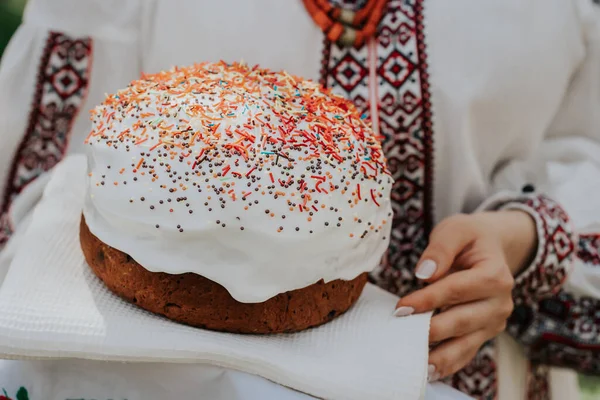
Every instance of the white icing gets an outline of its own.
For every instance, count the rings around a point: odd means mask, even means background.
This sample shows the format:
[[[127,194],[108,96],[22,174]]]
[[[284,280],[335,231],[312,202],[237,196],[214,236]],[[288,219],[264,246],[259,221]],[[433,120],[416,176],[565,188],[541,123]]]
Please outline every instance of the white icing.
[[[237,301],[261,302],[281,293],[310,285],[320,280],[351,279],[376,267],[388,245],[391,225],[390,191],[392,179],[384,170],[385,161],[371,131],[349,103],[337,109],[340,100],[322,92],[316,84],[281,74],[268,74],[262,70],[251,72],[238,65],[208,64],[147,77],[96,108],[93,117],[94,125],[88,146],[89,188],[84,210],[85,219],[92,233],[105,243],[128,254],[148,270],[175,274],[193,272],[223,285]],[[340,162],[325,153],[331,148],[321,148],[320,155],[312,160],[300,160],[311,145],[277,150],[273,144],[264,142],[264,134],[274,138],[281,137],[280,126],[290,130],[287,137],[297,132],[320,133],[314,121],[306,121],[303,116],[321,115],[339,138],[331,140],[340,155],[353,155]],[[198,131],[206,141],[197,140],[187,149],[174,148],[174,160],[164,156],[162,145],[150,151],[160,140],[186,145]],[[227,146],[242,139],[236,129],[256,139],[254,143],[243,140],[248,146],[250,157],[248,163],[236,150],[224,156]],[[311,199],[301,211],[300,176],[302,172]],[[249,90],[224,86],[220,83],[240,79],[245,73]],[[308,112],[303,96],[325,99],[323,105]],[[177,95],[172,93],[195,81],[202,90]],[[223,101],[238,110],[222,113],[217,106]],[[278,157],[279,166],[270,165],[278,156],[269,153],[275,149],[293,161]],[[317,179],[310,176],[324,176],[328,179],[314,192]],[[351,137],[354,144],[351,150],[339,137]],[[189,105],[202,105],[203,115],[197,115]],[[321,161],[319,171],[306,171],[307,166],[316,165],[317,159]],[[289,110],[278,100],[271,99],[278,94],[286,99]],[[306,136],[297,136],[295,144],[306,142]],[[375,152],[363,153],[367,145],[374,146]],[[283,113],[288,122],[283,124],[277,114]],[[267,82],[261,72],[279,82]],[[366,162],[372,165],[361,172],[360,167]],[[141,126],[133,129],[140,121],[145,124],[145,135]],[[225,176],[213,176],[227,168]],[[225,190],[217,194],[211,185]],[[209,154],[201,149],[214,146]],[[377,158],[379,165],[373,163],[369,156]],[[289,116],[295,116],[299,119],[290,123]],[[205,77],[207,69],[216,73]],[[268,122],[273,130],[269,130],[262,122]],[[215,151],[220,151],[222,156],[215,158]],[[288,201],[296,203],[291,210]],[[357,183],[361,193],[358,201]],[[236,179],[234,172],[243,175]],[[289,181],[289,188],[281,185]]]

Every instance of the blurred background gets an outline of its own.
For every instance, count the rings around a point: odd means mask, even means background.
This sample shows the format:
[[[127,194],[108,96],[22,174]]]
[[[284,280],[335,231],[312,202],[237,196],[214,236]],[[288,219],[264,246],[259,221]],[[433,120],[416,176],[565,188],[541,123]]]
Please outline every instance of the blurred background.
[[[0,0],[0,57],[14,32],[17,28],[21,20],[21,16],[26,2],[26,0]]]
[[[0,0],[0,59],[11,37],[18,27],[21,21],[22,14],[27,0]],[[582,389],[582,400],[600,400],[600,378],[580,376],[580,385]]]

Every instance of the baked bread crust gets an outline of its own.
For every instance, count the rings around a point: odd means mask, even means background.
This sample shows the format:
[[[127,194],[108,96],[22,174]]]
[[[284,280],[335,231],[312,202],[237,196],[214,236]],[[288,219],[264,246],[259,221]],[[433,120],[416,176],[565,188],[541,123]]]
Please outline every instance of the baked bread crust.
[[[320,281],[307,287],[280,294],[261,303],[241,303],[235,300],[224,287],[202,276],[192,273],[187,273],[175,275],[161,272],[152,272],[145,269],[127,254],[109,246],[92,234],[82,216],[80,227],[80,240],[82,249],[88,264],[94,272],[110,290],[124,299],[144,309],[181,323],[210,330],[240,333],[266,334],[273,333],[296,332],[325,323],[347,311],[358,299],[367,281],[366,272],[351,281],[337,280],[326,283]]]

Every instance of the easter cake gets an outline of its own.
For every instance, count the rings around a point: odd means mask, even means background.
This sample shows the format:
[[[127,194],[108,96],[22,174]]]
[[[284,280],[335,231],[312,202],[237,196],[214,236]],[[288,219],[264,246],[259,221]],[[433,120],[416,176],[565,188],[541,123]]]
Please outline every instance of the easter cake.
[[[288,74],[240,64],[220,62],[200,64],[142,76],[92,110],[92,129],[87,139],[89,183],[81,222],[80,243],[88,265],[110,290],[137,306],[182,323],[213,330],[246,333],[274,333],[298,331],[324,323],[347,311],[359,297],[367,279],[367,273],[378,264],[388,245],[392,218],[390,195],[392,182],[379,139],[357,107],[314,82]]]

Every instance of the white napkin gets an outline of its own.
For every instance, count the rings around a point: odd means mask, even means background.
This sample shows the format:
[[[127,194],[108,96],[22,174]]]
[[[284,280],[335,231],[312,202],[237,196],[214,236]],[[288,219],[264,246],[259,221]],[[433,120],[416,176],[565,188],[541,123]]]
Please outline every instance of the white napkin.
[[[331,399],[422,399],[426,380],[429,314],[398,318],[391,316],[397,298],[369,284],[356,305],[344,315],[321,327],[294,334],[261,336],[218,333],[184,326],[146,312],[112,295],[93,274],[85,263],[79,244],[78,233],[80,217],[85,193],[86,161],[84,156],[73,156],[62,162],[56,169],[33,216],[31,224],[22,240],[0,291],[0,357],[23,358],[70,357],[101,360],[136,361],[202,362],[255,374],[316,397]]]

